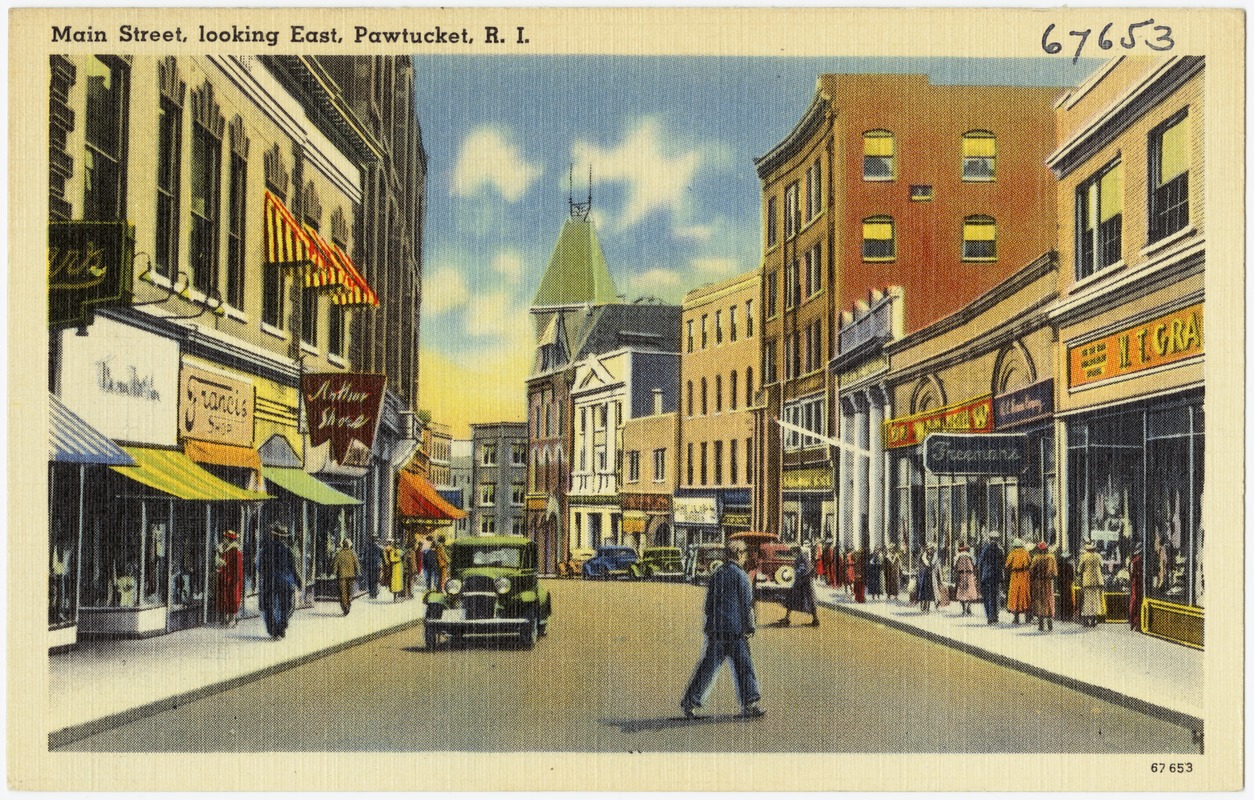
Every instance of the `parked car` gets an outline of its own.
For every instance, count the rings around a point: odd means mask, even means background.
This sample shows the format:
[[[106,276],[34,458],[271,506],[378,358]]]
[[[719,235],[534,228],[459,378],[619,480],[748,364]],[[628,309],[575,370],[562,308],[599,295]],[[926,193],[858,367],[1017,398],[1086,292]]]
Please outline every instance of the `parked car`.
[[[708,582],[713,572],[725,562],[725,547],[721,544],[695,544],[689,546],[687,556],[685,572],[688,581],[697,584],[703,584]]]
[[[748,546],[749,557],[746,570],[754,587],[756,600],[777,600],[782,593],[792,587],[795,578],[793,565],[797,554],[797,546],[782,543],[775,534],[760,532],[737,533],[729,537],[729,541],[744,541]]]
[[[633,577],[631,566],[639,561],[638,555],[634,549],[628,546],[612,545],[601,545],[596,548],[595,556],[583,564],[582,571],[584,579],[597,579],[601,580],[618,579],[629,579]]]
[[[577,578],[583,576],[583,565],[595,555],[595,550],[584,548],[577,548],[571,551],[570,556],[566,561],[560,562],[557,566],[557,576],[564,578]]]
[[[659,546],[657,547],[645,547],[639,561],[631,567],[634,577],[641,579],[666,580],[682,580],[684,576],[682,554],[678,547]]]
[[[445,640],[455,643],[466,637],[516,636],[523,647],[531,648],[540,636],[546,635],[552,608],[549,592],[539,583],[537,576],[537,543],[520,536],[472,536],[458,539],[451,545],[449,577],[443,591],[429,591],[425,597],[424,637],[427,649],[434,650]]]

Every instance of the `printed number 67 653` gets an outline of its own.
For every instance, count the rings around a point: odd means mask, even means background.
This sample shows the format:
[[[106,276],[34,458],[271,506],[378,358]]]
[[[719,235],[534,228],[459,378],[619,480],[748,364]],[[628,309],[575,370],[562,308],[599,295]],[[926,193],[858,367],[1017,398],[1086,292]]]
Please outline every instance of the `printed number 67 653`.
[[[1156,773],[1161,773],[1165,772],[1172,773],[1188,773],[1193,771],[1193,766],[1191,762],[1181,762],[1173,763],[1155,762],[1151,764],[1151,772]]]
[[[1172,28],[1164,25],[1154,25],[1155,20],[1151,19],[1130,24],[1127,29],[1127,35],[1113,40],[1107,37],[1115,23],[1108,23],[1102,28],[1098,38],[1098,46],[1103,50],[1111,50],[1117,41],[1120,46],[1130,50],[1136,48],[1139,44],[1159,52],[1173,49],[1175,43],[1172,37]],[[1048,54],[1056,54],[1062,51],[1063,46],[1060,42],[1049,40],[1056,25],[1051,23],[1045,30],[1042,37],[1042,49]],[[1073,58],[1073,64],[1077,62],[1093,30],[1089,28],[1079,31],[1069,31],[1070,35],[1079,39]],[[1152,26],[1149,32],[1140,32],[1139,29]],[[1150,33],[1157,34],[1151,38]],[[1141,37],[1138,41],[1138,32]]]

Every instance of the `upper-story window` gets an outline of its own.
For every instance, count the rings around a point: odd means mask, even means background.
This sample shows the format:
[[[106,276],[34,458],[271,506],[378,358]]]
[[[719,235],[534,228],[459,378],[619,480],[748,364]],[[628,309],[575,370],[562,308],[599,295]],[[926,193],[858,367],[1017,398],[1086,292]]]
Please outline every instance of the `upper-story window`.
[[[482,466],[497,466],[497,445],[493,442],[484,442],[481,447],[481,460],[480,462]]]
[[[626,480],[629,482],[637,482],[640,478],[640,452],[637,450],[632,450],[627,453],[627,476]]]
[[[242,117],[237,115],[232,121],[229,131],[230,162],[228,175],[227,222],[227,257],[225,301],[239,310],[244,307],[246,263],[245,255],[246,207],[249,139],[245,133]],[[332,333],[332,351],[338,355],[344,354],[342,324],[340,329]],[[340,313],[333,315],[332,319],[342,322],[344,305],[334,306]],[[342,240],[335,242],[346,251],[346,242]]]
[[[1123,170],[1121,161],[1115,161],[1078,186],[1076,192],[1076,278],[1083,279],[1122,260]]]
[[[690,319],[686,321],[687,338],[686,351],[691,354],[694,350],[694,320]]]
[[[794,260],[786,264],[785,273],[785,308],[790,309],[794,308],[799,304],[800,289],[799,266],[798,261]]]
[[[754,333],[753,316],[753,304],[752,300],[747,300],[745,304],[746,330],[746,337],[752,337]]]
[[[806,171],[806,220],[810,221],[816,218],[823,210],[823,205],[821,160],[816,160]]]
[[[119,220],[125,218],[124,178],[129,94],[129,72],[125,62],[115,57],[90,56],[85,66],[86,79],[86,103],[83,219],[94,221]]]
[[[737,409],[738,403],[738,371],[732,370],[730,374],[730,380],[728,397],[729,399],[729,408],[733,411]]]
[[[963,181],[990,182],[995,180],[996,154],[996,138],[992,132],[980,130],[964,133],[962,141],[962,177]]]
[[[694,393],[693,382],[689,380],[686,387],[687,397],[687,417],[693,417],[694,401]]]
[[[526,466],[526,456],[527,448],[525,443],[517,442],[511,444],[511,466]]]
[[[769,250],[777,244],[778,239],[777,198],[773,196],[768,198],[766,212],[766,245]]]
[[[218,290],[221,175],[222,167],[222,138],[225,122],[218,109],[211,84],[206,83],[192,93],[192,107],[191,208],[190,257],[193,287],[208,296]]]
[[[721,310],[715,310],[715,345],[722,344],[723,340],[722,314]]]
[[[729,309],[729,337],[731,342],[736,342],[738,339],[737,312],[737,307],[732,305]]]
[[[766,275],[765,296],[766,316],[768,320],[777,314],[778,290],[778,271],[771,271]]]
[[[795,181],[785,189],[784,200],[784,214],[785,240],[793,238],[800,231],[799,184]]]
[[[183,133],[183,112],[186,84],[178,78],[177,63],[175,57],[168,57],[158,64],[160,100],[157,124],[156,239],[153,260],[156,273],[166,278],[173,278],[179,262],[179,225],[181,185],[181,164]]]
[[[702,315],[701,320],[701,347],[704,351],[708,346],[709,335],[708,328],[708,314],[706,315]]]
[[[805,253],[806,293],[806,298],[815,297],[822,289],[822,272],[821,243],[817,243]]]
[[[884,130],[874,130],[864,133],[863,138],[864,149],[863,176],[865,181],[890,181],[895,179],[895,139],[891,132]]]
[[[1156,241],[1184,228],[1189,222],[1189,180],[1191,141],[1191,124],[1186,109],[1153,130],[1149,137],[1149,241]]]
[[[894,222],[891,216],[880,215],[864,219],[862,224],[863,230],[863,237],[862,256],[865,261],[891,261],[895,259],[895,249]]]
[[[974,215],[964,218],[963,224],[963,234],[962,257],[963,261],[993,261],[997,259],[996,238],[996,223],[993,217],[984,215]]]

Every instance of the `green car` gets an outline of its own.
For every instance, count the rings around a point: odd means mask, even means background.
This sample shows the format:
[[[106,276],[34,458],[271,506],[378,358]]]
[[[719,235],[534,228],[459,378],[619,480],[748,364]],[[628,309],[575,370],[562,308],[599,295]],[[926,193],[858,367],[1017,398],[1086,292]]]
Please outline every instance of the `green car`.
[[[684,580],[683,559],[680,549],[676,547],[645,547],[639,561],[629,566],[633,576],[639,579],[668,580]]]
[[[546,634],[551,610],[551,599],[548,591],[539,584],[537,577],[537,543],[520,536],[472,536],[455,540],[451,545],[450,576],[442,591],[430,591],[425,596],[424,636],[427,650],[435,650],[444,640],[454,644],[468,637],[516,636],[524,648],[532,648],[538,637]]]

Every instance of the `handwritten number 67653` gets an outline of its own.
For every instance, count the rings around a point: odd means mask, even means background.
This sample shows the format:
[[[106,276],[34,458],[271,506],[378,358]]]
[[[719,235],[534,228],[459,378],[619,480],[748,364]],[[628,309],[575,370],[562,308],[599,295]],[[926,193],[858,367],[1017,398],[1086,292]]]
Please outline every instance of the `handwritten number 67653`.
[[[1098,46],[1103,50],[1114,48],[1116,40],[1124,49],[1134,49],[1138,44],[1142,44],[1152,50],[1161,52],[1172,49],[1175,43],[1172,37],[1172,28],[1164,25],[1155,25],[1152,18],[1145,21],[1129,24],[1126,36],[1113,40],[1107,37],[1115,23],[1107,23],[1101,30],[1098,36]],[[1045,30],[1042,37],[1042,48],[1048,54],[1057,54],[1064,48],[1060,41],[1051,41],[1050,37],[1056,25],[1050,24]],[[1069,31],[1070,35],[1077,38],[1078,42],[1072,62],[1077,63],[1093,30],[1089,28],[1081,31]],[[1139,29],[1151,26],[1155,26],[1148,32],[1140,32]],[[1147,34],[1158,34],[1151,37]],[[1141,37],[1138,42],[1138,32]]]

